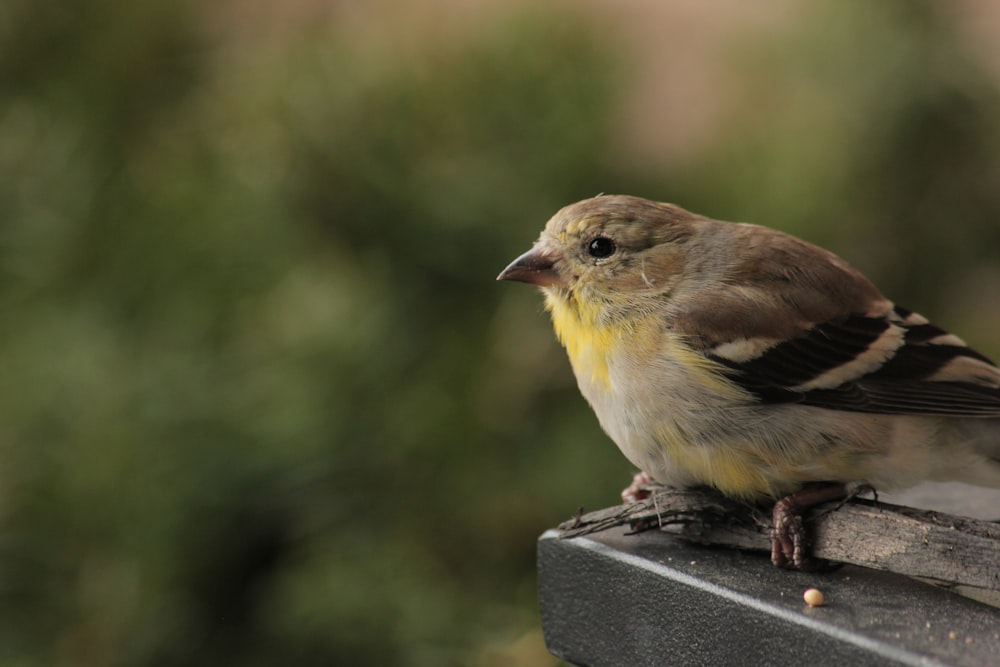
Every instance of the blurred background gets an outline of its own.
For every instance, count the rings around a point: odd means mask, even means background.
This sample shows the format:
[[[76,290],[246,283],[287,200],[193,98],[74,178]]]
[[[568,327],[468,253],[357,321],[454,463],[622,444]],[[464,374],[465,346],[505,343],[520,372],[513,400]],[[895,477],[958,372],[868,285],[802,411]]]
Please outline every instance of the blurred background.
[[[88,0],[66,3],[5,0],[0,15],[0,665],[287,665],[544,666],[558,663],[544,650],[535,602],[534,547],[538,534],[577,511],[614,504],[633,470],[602,433],[579,393],[534,289],[493,281],[561,205],[600,193],[628,193],[677,203],[711,217],[764,223],[830,247],[868,273],[888,295],[962,335],[988,355],[1000,356],[1000,10],[988,0],[951,2],[558,1],[539,6],[498,0],[224,2]]]

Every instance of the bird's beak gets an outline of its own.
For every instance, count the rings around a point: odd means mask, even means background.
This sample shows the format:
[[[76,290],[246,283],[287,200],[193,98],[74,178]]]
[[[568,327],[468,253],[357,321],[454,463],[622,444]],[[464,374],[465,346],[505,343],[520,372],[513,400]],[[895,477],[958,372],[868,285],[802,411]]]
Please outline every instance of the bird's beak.
[[[541,248],[535,247],[518,257],[499,274],[496,280],[513,280],[533,284],[541,287],[561,285],[563,281],[555,269],[556,256]]]

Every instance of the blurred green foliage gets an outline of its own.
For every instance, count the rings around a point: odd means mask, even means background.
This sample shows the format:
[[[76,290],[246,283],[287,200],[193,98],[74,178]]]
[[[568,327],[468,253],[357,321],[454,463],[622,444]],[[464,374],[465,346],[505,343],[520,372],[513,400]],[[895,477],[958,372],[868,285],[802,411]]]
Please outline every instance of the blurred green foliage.
[[[584,416],[533,293],[496,288],[494,276],[559,204],[596,192],[606,180],[601,151],[612,105],[611,67],[581,24],[535,15],[408,59],[380,60],[348,47],[335,28],[289,38],[265,56],[217,53],[201,40],[195,8],[171,3],[98,2],[60,10],[27,3],[12,9],[29,29],[4,45],[0,137],[4,323],[0,345],[0,479],[4,539],[0,543],[0,661],[4,664],[462,664],[491,642],[509,643],[534,626],[532,573],[535,536],[584,501],[597,506],[592,457],[572,454],[590,445],[624,473],[627,469]]]
[[[613,503],[630,467],[603,436],[577,392],[533,290],[492,282],[499,269],[530,244],[548,216],[566,203],[600,192],[629,192],[679,203],[712,216],[768,223],[835,247],[919,309],[946,309],[954,289],[996,271],[1000,215],[997,89],[960,47],[947,16],[924,5],[831,4],[787,38],[740,53],[748,103],[699,159],[662,169],[614,163],[615,120],[627,77],[613,40],[582,16],[530,13],[415,49],[358,38],[333,20],[256,43],[225,39],[206,27],[208,10],[192,3],[97,0],[58,7],[16,0],[0,8],[0,631],[0,665],[459,665],[541,664],[532,577],[537,533],[575,511]]]

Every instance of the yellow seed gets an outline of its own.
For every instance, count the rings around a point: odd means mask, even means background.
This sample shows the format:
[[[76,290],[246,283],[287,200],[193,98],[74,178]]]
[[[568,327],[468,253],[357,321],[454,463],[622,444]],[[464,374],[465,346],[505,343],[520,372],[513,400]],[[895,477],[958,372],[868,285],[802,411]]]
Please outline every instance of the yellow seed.
[[[805,603],[811,607],[823,606],[825,602],[823,593],[819,589],[813,588],[809,588],[804,592],[803,597]]]

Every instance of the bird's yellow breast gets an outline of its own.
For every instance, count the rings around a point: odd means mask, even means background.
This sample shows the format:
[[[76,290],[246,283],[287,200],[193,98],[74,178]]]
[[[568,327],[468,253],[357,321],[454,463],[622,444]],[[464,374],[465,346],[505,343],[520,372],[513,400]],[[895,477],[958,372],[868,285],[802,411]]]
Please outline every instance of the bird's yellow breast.
[[[599,306],[589,305],[571,297],[567,298],[548,292],[546,296],[546,307],[550,311],[555,332],[559,340],[566,350],[575,372],[580,379],[587,380],[605,390],[610,390],[609,357],[614,353],[621,341],[621,333],[612,327],[600,324],[601,310]]]
[[[609,435],[632,462],[650,473],[660,472],[665,464],[732,496],[747,498],[773,496],[776,490],[762,469],[772,468],[773,462],[762,460],[753,446],[730,433],[705,441],[706,432],[695,423],[704,418],[699,411],[721,410],[720,404],[731,405],[746,401],[746,394],[723,375],[717,363],[692,349],[653,316],[627,321],[603,321],[601,304],[590,304],[563,293],[547,293],[546,302],[557,336],[565,348],[581,387]]]

